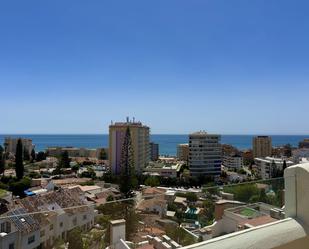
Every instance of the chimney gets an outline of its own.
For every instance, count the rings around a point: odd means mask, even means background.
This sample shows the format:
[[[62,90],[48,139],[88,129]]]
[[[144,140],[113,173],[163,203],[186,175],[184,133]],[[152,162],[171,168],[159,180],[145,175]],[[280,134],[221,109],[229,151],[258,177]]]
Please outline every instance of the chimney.
[[[125,241],[126,240],[125,227],[125,222],[127,222],[123,219],[118,219],[120,220],[114,220],[110,221],[110,242],[111,248],[117,249],[121,248],[121,240]]]

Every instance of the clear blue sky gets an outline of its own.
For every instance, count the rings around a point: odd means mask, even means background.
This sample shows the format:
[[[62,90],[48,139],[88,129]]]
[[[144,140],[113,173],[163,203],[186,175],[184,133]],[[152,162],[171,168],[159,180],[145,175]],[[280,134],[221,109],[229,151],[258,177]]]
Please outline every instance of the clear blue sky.
[[[212,132],[226,134],[309,134],[309,5],[309,1],[263,0],[157,0],[152,1],[118,0],[107,1],[101,0],[82,1],[78,0],[19,0],[0,1],[0,133],[107,133],[110,120],[124,120],[126,116],[134,116],[151,127],[153,133],[186,133],[202,129]]]

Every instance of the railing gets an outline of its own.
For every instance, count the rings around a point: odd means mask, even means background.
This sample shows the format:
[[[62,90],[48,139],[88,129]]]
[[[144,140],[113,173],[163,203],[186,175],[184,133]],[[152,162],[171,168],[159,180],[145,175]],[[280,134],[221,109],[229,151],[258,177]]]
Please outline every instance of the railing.
[[[280,228],[283,221],[292,224],[285,219],[286,215],[285,202],[285,183],[289,184],[289,191],[293,190],[293,183],[300,181],[295,174],[290,174],[283,177],[217,186],[210,183],[201,188],[142,187],[134,192],[134,196],[127,198],[121,198],[121,194],[114,190],[101,188],[99,192],[90,189],[82,191],[71,188],[51,192],[40,195],[13,200],[9,209],[0,216],[0,242],[9,245],[14,244],[14,248],[34,248],[40,246],[44,248],[65,248],[69,243],[74,244],[76,248],[104,248],[109,246],[113,248],[139,248],[147,245],[159,249],[177,248],[186,246],[200,247],[205,243],[213,243],[249,232],[264,226],[270,227],[273,223]],[[287,205],[290,207],[292,203],[290,199]],[[289,216],[293,213],[289,207]],[[76,204],[71,206],[71,202]]]

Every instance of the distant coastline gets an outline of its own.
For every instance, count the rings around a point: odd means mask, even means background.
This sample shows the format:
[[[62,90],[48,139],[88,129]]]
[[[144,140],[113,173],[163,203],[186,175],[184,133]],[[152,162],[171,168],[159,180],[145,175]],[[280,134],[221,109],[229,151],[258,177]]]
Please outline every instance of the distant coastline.
[[[87,135],[87,134],[82,135],[78,134],[55,134],[51,135],[37,134],[0,134],[0,143],[2,146],[5,136],[31,138],[36,147],[36,151],[44,150],[48,147],[55,146],[63,146],[82,147],[89,148],[108,147],[108,134],[91,134]],[[151,141],[159,144],[160,155],[176,155],[176,150],[177,144],[184,143],[188,143],[188,135],[182,134],[179,135],[175,134],[151,134]],[[225,144],[229,144],[234,146],[241,150],[248,149],[252,148],[252,137],[256,135],[222,135],[221,142]],[[302,140],[309,137],[309,135],[272,135],[273,146],[278,146],[290,143],[293,146],[298,146],[298,143]]]

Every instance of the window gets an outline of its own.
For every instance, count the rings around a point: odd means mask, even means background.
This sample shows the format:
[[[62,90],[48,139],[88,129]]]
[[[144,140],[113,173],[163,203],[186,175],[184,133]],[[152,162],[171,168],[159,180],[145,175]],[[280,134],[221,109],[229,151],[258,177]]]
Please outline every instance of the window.
[[[29,237],[28,238],[28,244],[30,244],[34,242],[35,240],[35,236],[33,235]]]
[[[63,222],[60,222],[60,226],[62,229],[63,226]]]
[[[87,219],[87,215],[83,215],[83,220],[86,220]]]
[[[10,243],[12,244],[9,244],[9,249],[15,249],[15,247],[14,243]]]
[[[53,224],[50,224],[50,230],[53,230]]]
[[[45,230],[41,230],[40,233],[40,237],[46,236],[45,235]]]

